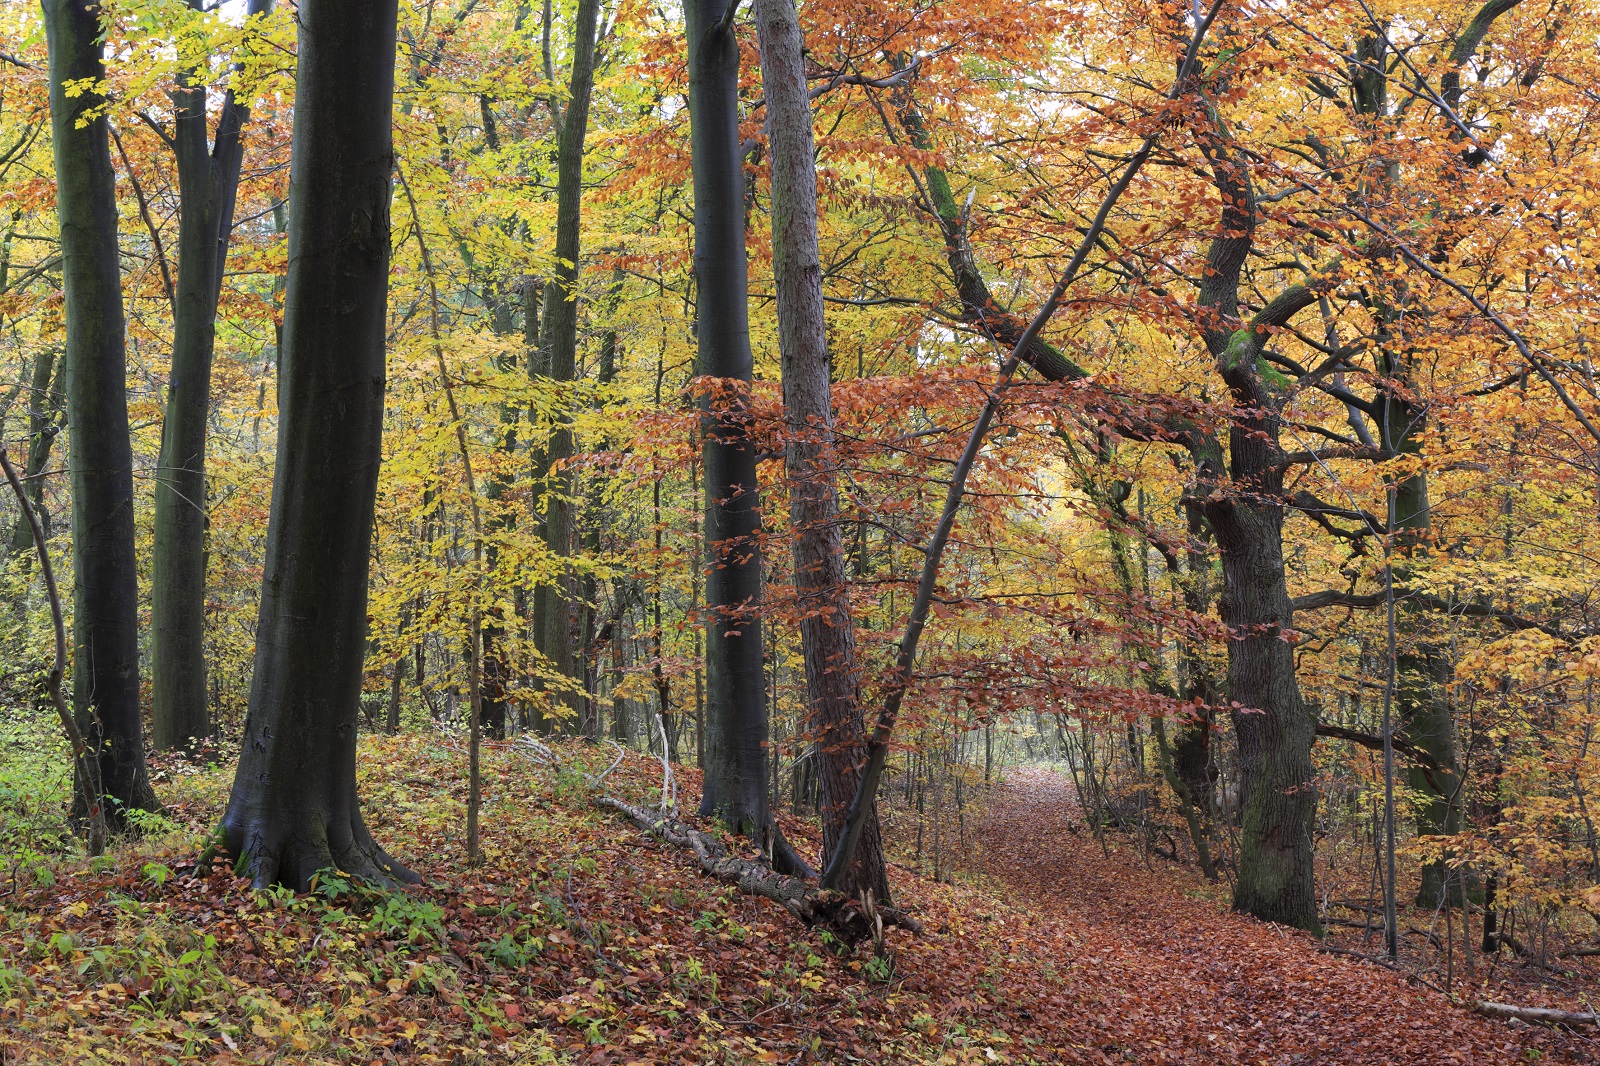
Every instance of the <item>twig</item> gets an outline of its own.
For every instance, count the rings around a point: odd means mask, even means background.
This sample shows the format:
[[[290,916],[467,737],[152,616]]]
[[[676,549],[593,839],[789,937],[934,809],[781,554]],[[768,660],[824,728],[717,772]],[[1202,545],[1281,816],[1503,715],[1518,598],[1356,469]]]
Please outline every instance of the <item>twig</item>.
[[[84,799],[89,824],[86,845],[91,857],[104,853],[107,839],[107,828],[104,812],[104,793],[97,753],[91,752],[61,693],[66,654],[65,630],[59,593],[47,549],[43,528],[4,448],[0,446],[0,467],[13,490],[32,533],[51,609],[54,632],[54,659],[47,680],[47,688],[73,752],[79,787]]]
[[[625,758],[627,753],[625,748],[612,739],[609,743],[617,750],[617,757],[603,773],[597,776],[585,775],[588,783],[592,788],[599,789],[605,780],[622,762]]]
[[[661,714],[658,712],[654,715],[660,731],[661,746],[661,759],[663,775],[661,807],[664,812],[676,811],[676,790],[674,776],[670,766],[667,732]]]

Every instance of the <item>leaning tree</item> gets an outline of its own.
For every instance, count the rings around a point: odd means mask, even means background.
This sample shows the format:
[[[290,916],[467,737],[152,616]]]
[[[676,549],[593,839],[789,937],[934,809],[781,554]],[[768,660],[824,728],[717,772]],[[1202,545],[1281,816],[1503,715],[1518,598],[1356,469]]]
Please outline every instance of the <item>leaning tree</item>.
[[[819,247],[814,133],[806,75],[804,37],[793,0],[756,0],[754,11],[758,28],[771,166],[772,246],[787,440],[786,457],[793,536],[793,560],[809,708],[809,723],[820,768],[824,857],[831,854],[844,830],[844,817],[858,787],[867,742],[859,695],[854,629],[840,528],[828,341]],[[870,892],[882,903],[890,898],[875,802],[865,815],[862,837],[840,887],[852,896]]]
[[[387,284],[390,249],[393,75],[398,0],[351,4],[330,0],[305,0],[300,4],[296,99],[290,180],[289,260],[280,369],[277,452],[250,703],[234,785],[216,842],[259,887],[278,884],[304,890],[317,870],[332,868],[385,885],[418,879],[375,844],[362,819],[356,793],[356,734],[366,635],[367,582],[384,409]]]

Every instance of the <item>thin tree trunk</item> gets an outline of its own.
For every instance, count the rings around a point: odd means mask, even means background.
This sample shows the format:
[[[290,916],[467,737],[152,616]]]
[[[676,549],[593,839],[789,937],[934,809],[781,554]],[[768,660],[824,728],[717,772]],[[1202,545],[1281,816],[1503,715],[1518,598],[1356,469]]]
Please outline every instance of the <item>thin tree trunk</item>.
[[[118,217],[104,98],[93,88],[69,97],[64,86],[71,81],[99,87],[105,79],[99,9],[82,0],[43,0],[50,69],[50,103],[57,181],[67,342],[65,355],[74,556],[73,703],[79,729],[98,756],[110,828],[120,829],[129,810],[155,810],[159,805],[148,779],[141,733],[132,457],[126,397],[126,354],[118,240]],[[90,809],[91,798],[78,794],[73,804],[78,811]],[[94,115],[79,126],[84,111]]]
[[[839,516],[828,341],[818,244],[814,138],[807,89],[803,36],[793,0],[756,0],[754,10],[759,36],[772,182],[772,237],[786,429],[794,576],[799,611],[811,737],[820,775],[824,862],[842,836],[849,804],[859,785],[867,738],[860,705],[854,631]],[[890,898],[875,800],[868,811],[851,866],[838,886],[849,895],[888,902]]]
[[[42,476],[59,429],[64,402],[63,389],[64,361],[54,347],[41,348],[34,361],[29,391],[29,414],[28,447],[24,463],[23,478],[24,490],[46,538],[52,536],[50,515],[43,503],[44,480]],[[33,549],[34,541],[31,524],[25,515],[19,515],[10,543],[10,553],[19,556]]]
[[[356,792],[356,721],[362,683],[369,561],[384,407],[386,306],[390,239],[393,88],[397,0],[355,5],[329,0],[305,0],[300,4],[287,280],[276,468],[268,532],[250,708],[231,797],[215,841],[260,888],[279,883],[303,891],[318,870],[331,867],[382,885],[418,879],[375,844],[363,821]]]
[[[555,383],[571,383],[576,377],[578,260],[580,256],[583,160],[592,85],[599,0],[579,0],[574,19],[572,68],[566,108],[553,110],[558,124],[556,263],[545,292],[540,340],[542,372]],[[564,570],[555,579],[537,585],[534,598],[534,633],[537,648],[570,685],[553,699],[577,714],[581,680],[575,659],[571,632],[572,576]],[[544,535],[550,554],[560,561],[570,557],[574,546],[570,475],[562,468],[574,451],[569,417],[559,414],[544,453],[545,509]]]

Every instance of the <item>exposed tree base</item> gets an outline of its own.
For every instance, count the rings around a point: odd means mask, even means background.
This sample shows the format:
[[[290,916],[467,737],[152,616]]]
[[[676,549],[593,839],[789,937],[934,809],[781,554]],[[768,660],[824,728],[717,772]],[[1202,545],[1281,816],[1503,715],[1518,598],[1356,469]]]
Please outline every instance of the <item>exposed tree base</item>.
[[[926,932],[922,924],[899,908],[872,908],[840,893],[808,884],[800,878],[781,874],[765,865],[733,855],[715,838],[682,825],[676,819],[607,795],[595,798],[596,805],[619,811],[642,829],[674,845],[691,850],[700,869],[709,876],[737,886],[743,891],[773,900],[807,926],[824,928],[850,945],[880,937],[882,926],[898,926],[919,934]]]
[[[1547,1008],[1528,1007],[1485,1001],[1473,1001],[1469,1007],[1474,1013],[1507,1021],[1514,1020],[1526,1023],[1553,1026],[1581,1026],[1600,1025],[1600,1014],[1570,1012]]]
[[[231,856],[236,874],[250,879],[255,890],[281,885],[297,892],[309,891],[314,875],[330,869],[380,888],[392,889],[422,881],[419,875],[387,854],[372,838],[358,814],[345,820],[342,833],[330,827],[330,820],[321,812],[301,812],[297,818],[223,820],[196,864],[203,869],[221,855]]]

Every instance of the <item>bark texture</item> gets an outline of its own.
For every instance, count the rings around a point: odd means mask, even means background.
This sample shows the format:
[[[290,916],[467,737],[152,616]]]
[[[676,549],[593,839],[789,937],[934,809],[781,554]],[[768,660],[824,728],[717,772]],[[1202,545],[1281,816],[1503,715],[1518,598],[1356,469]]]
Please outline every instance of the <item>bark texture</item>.
[[[289,259],[280,379],[280,419],[253,683],[239,766],[217,842],[259,888],[276,883],[303,890],[318,870],[331,867],[384,885],[417,878],[378,848],[363,823],[356,794],[355,751],[366,625],[367,578],[383,418],[386,298],[390,240],[393,81],[397,0],[359,4],[306,0],[301,4],[289,228]]]
[[[828,342],[817,235],[817,207],[812,118],[807,93],[803,37],[793,0],[756,0],[754,11],[758,29],[772,181],[772,234],[785,419],[790,437],[786,451],[794,567],[813,745],[819,772],[824,861],[835,849],[844,830],[845,817],[859,784],[867,736],[860,705],[854,630],[839,519]],[[853,897],[890,900],[876,806],[873,802],[840,890]]]
[[[208,92],[185,75],[173,95],[175,117],[172,140],[179,183],[178,271],[173,300],[174,340],[156,481],[151,595],[152,735],[158,749],[191,748],[210,733],[204,642],[205,633],[206,503],[205,456],[217,311],[242,161],[242,129],[249,112],[230,89],[223,100],[214,149],[208,138]],[[248,13],[254,17],[270,10],[271,0],[251,0]]]
[[[1257,212],[1250,175],[1218,116],[1209,112],[1194,132],[1224,204],[1199,287],[1200,331],[1236,406],[1229,432],[1227,469],[1222,469],[1219,456],[1197,453],[1199,491],[1223,563],[1220,615],[1228,630],[1228,682],[1239,746],[1243,795],[1240,865],[1232,908],[1242,913],[1311,930],[1319,930],[1313,881],[1313,832],[1317,799],[1311,755],[1317,721],[1299,690],[1294,661],[1293,606],[1288,594],[1282,542],[1285,505],[1278,413],[1287,394],[1262,356],[1271,331],[1316,300],[1304,285],[1284,290],[1246,323],[1239,318],[1240,277],[1250,251]]]
[[[51,118],[56,168],[67,340],[65,358],[74,556],[73,707],[80,731],[98,755],[109,823],[116,830],[130,809],[155,810],[159,805],[147,777],[141,730],[131,442],[127,412],[125,326],[117,236],[119,223],[104,98],[92,90],[69,98],[63,84],[76,80],[98,86],[105,80],[99,9],[81,0],[43,0],[49,54]],[[85,811],[87,797],[77,795],[74,807]],[[80,116],[93,109],[95,115],[80,128]]]

